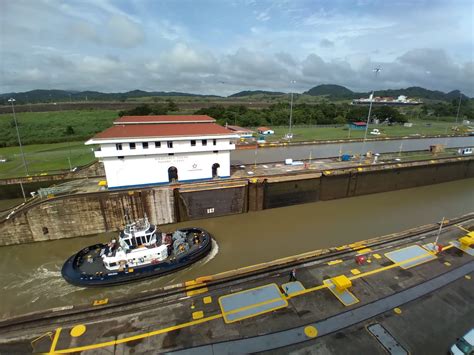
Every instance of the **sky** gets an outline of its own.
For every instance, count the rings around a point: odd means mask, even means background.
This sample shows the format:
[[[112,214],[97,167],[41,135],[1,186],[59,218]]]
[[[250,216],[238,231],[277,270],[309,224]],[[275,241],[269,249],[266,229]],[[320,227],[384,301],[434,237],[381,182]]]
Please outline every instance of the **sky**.
[[[330,0],[109,0],[0,0],[0,92],[18,92],[36,89],[92,90],[107,92],[122,92],[137,89],[152,91],[176,91],[203,94],[227,95],[243,90],[265,90],[289,92],[303,92],[319,84],[337,84],[359,91],[420,86],[447,92],[457,89],[470,96],[474,96],[474,1],[470,0]],[[373,68],[382,68],[376,76]]]

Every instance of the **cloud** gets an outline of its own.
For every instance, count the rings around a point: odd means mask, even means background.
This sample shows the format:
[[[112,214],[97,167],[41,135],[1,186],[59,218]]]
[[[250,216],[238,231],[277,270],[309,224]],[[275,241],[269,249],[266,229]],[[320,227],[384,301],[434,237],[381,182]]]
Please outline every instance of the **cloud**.
[[[143,42],[144,38],[144,34],[138,24],[134,23],[128,19],[124,16],[118,15],[114,15],[108,20],[107,27],[109,32],[108,41],[113,44],[124,48],[128,48],[135,47],[139,45]]]
[[[246,89],[290,91],[290,80],[297,80],[296,89],[303,92],[320,83],[340,84],[358,91],[404,87],[416,85],[446,91],[459,89],[469,95],[474,95],[474,76],[472,28],[472,4],[466,1],[452,2],[414,2],[396,1],[389,3],[380,0],[360,1],[358,5],[349,7],[343,1],[309,2],[297,0],[220,2],[218,6],[205,3],[197,5],[184,1],[162,2],[148,0],[124,2],[105,0],[68,1],[64,0],[18,0],[0,2],[0,10],[3,15],[0,30],[0,92],[49,88],[112,91],[124,91],[137,89],[227,94]],[[377,66],[384,68],[376,79],[371,69]]]
[[[325,38],[323,38],[319,43],[320,46],[324,48],[330,48],[334,47],[334,42],[331,41]]]

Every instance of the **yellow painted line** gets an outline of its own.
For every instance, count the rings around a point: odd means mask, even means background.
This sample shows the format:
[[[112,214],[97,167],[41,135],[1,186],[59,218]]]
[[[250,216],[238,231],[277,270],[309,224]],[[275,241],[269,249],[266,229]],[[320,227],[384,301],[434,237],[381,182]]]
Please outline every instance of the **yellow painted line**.
[[[95,344],[66,349],[59,350],[55,350],[54,353],[67,353],[78,352],[97,349],[109,346],[114,346],[120,344],[126,343],[132,341],[138,340],[153,336],[188,327],[196,325],[221,318],[222,318],[222,314],[218,314],[216,315],[199,319],[169,327],[133,336],[128,337],[106,342]],[[57,342],[57,339],[55,344],[53,340],[53,345],[55,346]],[[59,330],[62,328],[58,328]]]
[[[223,310],[221,305],[221,310],[224,316],[233,314],[250,309],[265,305],[281,300],[285,300],[285,296],[283,294],[282,297],[267,300],[257,303],[245,306],[238,308],[225,312]],[[253,315],[250,316],[253,317]]]
[[[224,317],[224,322],[227,324],[233,323],[239,321],[251,318],[267,313],[280,309],[285,308],[289,305],[285,297],[284,298],[283,294],[281,298],[276,298],[271,300],[267,300],[262,302],[247,306],[227,312],[223,313]],[[247,316],[238,318],[239,319],[232,320],[228,320],[226,316],[230,314],[238,313],[238,312],[257,307],[261,305],[265,305],[276,301],[280,301],[281,300],[285,300],[285,304],[261,311],[262,312],[253,313]]]
[[[446,261],[445,263],[444,261],[444,265],[449,266],[447,267],[451,266],[451,263],[450,263]]]
[[[456,224],[455,226],[459,228],[464,231],[469,233],[470,232],[467,228],[466,230],[465,228],[460,226]]]
[[[341,246],[334,248],[338,251],[344,250],[348,248],[345,244],[344,246]]]
[[[353,275],[357,275],[361,273],[358,269],[352,269],[351,272]]]
[[[193,319],[195,320],[200,319],[204,317],[204,315],[203,311],[195,311],[197,312],[193,312],[192,315]]]
[[[192,290],[186,292],[187,296],[192,296],[208,292],[208,288],[207,287],[203,287],[198,289]]]
[[[338,264],[343,262],[343,260],[339,259],[337,260],[335,260],[327,262],[327,265],[331,266],[332,265]]]
[[[212,298],[211,296],[207,296],[203,298],[203,303],[206,304],[212,303]]]
[[[62,328],[60,327],[56,329],[53,340],[51,346],[49,354],[54,354],[58,352],[55,349],[57,345]]]
[[[94,300],[93,305],[94,306],[104,305],[108,303],[108,298],[104,298],[106,299],[96,300]]]
[[[376,254],[372,254],[372,256],[376,259],[381,259],[382,257],[378,254],[374,253]]]
[[[373,250],[370,248],[366,248],[358,250],[358,254],[365,254],[370,252]]]
[[[189,327],[214,320],[221,318],[223,318],[223,314],[219,314],[191,321],[166,328],[160,329],[150,332],[124,338],[106,342],[61,350],[55,350],[58,340],[61,328],[57,328],[51,348],[50,353],[68,353],[86,351],[126,343],[132,341],[138,340],[172,331]],[[362,277],[366,277],[372,275],[397,267],[404,263],[409,262],[424,256],[426,255],[421,255],[410,259],[404,260],[403,262],[394,264],[349,277],[348,277],[351,281]],[[286,300],[312,292],[328,288],[326,285],[322,284],[299,291],[287,296],[282,295],[282,299]],[[241,309],[237,309],[227,312],[228,314],[244,310],[248,307],[242,307]],[[443,250],[454,247],[451,245],[444,248]],[[236,293],[240,293],[248,291],[247,289]],[[249,306],[254,307],[258,304]],[[273,300],[267,301],[261,303],[265,303]],[[252,315],[257,316],[258,314]]]

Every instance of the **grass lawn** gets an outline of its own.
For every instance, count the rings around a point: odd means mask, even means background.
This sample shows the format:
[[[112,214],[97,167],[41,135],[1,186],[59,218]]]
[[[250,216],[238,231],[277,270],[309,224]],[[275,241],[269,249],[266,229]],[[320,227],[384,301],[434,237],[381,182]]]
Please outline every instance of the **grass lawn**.
[[[74,110],[70,111],[36,112],[16,113],[19,130],[22,142],[25,145],[73,141],[84,141],[95,134],[111,126],[114,119],[118,118],[118,112],[113,110]],[[0,117],[0,146],[13,146],[17,145],[17,137],[12,114],[2,114]],[[74,132],[69,135],[67,133],[67,126],[71,126]]]
[[[455,125],[451,122],[437,121],[423,121],[412,121],[413,127],[378,125],[369,125],[368,132],[368,137],[400,137],[420,135],[432,135],[453,133],[451,127]],[[292,127],[293,137],[292,141],[324,140],[333,139],[358,138],[363,138],[366,130],[348,130],[347,126],[341,127],[307,126],[296,126]],[[272,127],[276,134],[270,136],[266,136],[266,140],[270,142],[282,140],[288,131],[288,126],[284,127]],[[378,128],[382,134],[380,136],[370,135],[372,128]]]
[[[81,166],[91,162],[95,159],[92,150],[92,146],[85,146],[83,141],[78,142],[45,144],[27,145],[23,147],[30,175],[35,175],[58,172],[62,170],[69,170],[69,164],[68,157],[70,157],[71,167]],[[0,163],[0,178],[4,178],[20,176],[25,176],[26,174],[19,147],[9,147],[5,148],[0,148],[0,157],[7,159],[6,163]]]

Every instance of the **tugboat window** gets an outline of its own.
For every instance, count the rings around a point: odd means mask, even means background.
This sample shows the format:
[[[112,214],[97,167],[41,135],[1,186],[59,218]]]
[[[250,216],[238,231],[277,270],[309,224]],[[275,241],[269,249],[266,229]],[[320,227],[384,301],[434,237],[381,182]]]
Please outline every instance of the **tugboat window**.
[[[217,142],[217,140],[215,139],[213,139],[213,145],[215,146]]]
[[[117,143],[116,146],[116,150],[122,150],[122,144],[121,143]]]
[[[205,139],[203,140],[202,141],[202,146],[207,146],[207,140]]]
[[[173,141],[168,141],[167,144],[168,148],[173,148]]]
[[[143,149],[148,149],[148,142],[143,142],[142,145]]]
[[[129,147],[131,150],[136,149],[136,143],[129,143]]]
[[[196,146],[196,140],[191,140],[191,146]]]
[[[161,146],[161,142],[155,142],[155,148],[160,148]]]

